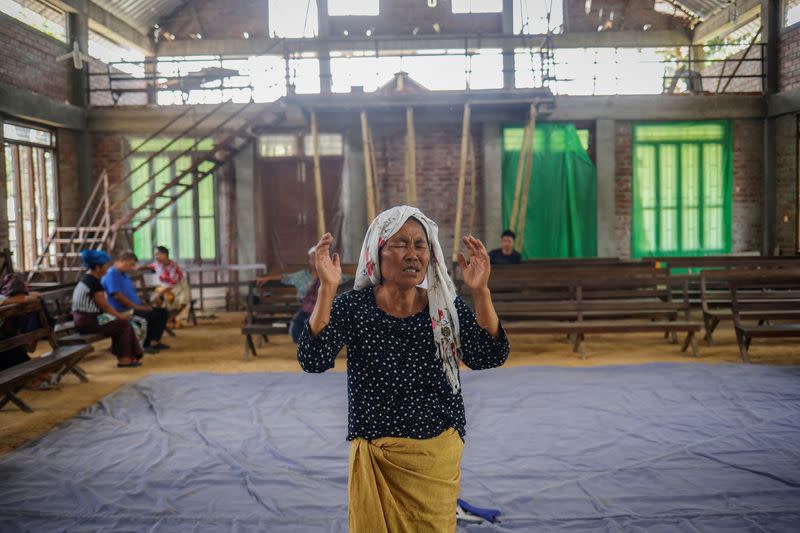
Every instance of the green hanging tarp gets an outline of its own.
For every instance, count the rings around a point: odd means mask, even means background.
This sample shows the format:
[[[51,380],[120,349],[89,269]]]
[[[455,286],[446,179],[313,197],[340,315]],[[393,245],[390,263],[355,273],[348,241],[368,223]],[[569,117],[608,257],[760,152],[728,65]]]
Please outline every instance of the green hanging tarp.
[[[522,248],[523,259],[540,258],[591,257],[597,254],[596,189],[596,169],[581,141],[580,135],[573,124],[540,123],[536,125],[530,187]],[[505,228],[509,228],[513,205],[518,164],[524,129],[520,127],[505,127],[503,131],[502,200],[503,223]]]

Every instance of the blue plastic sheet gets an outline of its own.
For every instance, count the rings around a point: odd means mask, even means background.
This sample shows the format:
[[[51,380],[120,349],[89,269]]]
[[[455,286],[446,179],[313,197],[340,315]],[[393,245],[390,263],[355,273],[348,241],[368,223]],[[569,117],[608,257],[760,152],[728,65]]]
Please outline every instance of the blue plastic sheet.
[[[797,531],[800,526],[800,368],[743,365],[655,364],[585,369],[534,367],[463,373],[468,425],[462,472],[462,497],[474,505],[502,510],[501,523],[464,526],[462,531],[725,531]],[[47,435],[0,459],[0,531],[206,531],[345,532],[347,528],[346,382],[344,374],[265,374],[217,375],[195,374],[150,376],[115,393]]]

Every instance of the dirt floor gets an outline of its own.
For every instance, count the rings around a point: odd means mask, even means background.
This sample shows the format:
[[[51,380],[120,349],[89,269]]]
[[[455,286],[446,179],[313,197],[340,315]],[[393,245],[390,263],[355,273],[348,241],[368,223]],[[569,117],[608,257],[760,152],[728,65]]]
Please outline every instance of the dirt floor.
[[[48,391],[22,391],[19,396],[32,406],[34,413],[27,414],[7,405],[0,413],[0,454],[4,454],[43,434],[124,385],[150,374],[168,374],[186,372],[236,373],[255,372],[299,372],[294,346],[288,336],[275,337],[258,349],[260,357],[244,361],[244,338],[240,333],[241,313],[223,313],[212,319],[201,320],[199,327],[189,327],[179,330],[175,338],[164,338],[173,348],[158,355],[145,357],[143,367],[131,369],[118,369],[114,357],[107,351],[109,342],[98,343],[81,365],[88,374],[91,382],[82,385],[71,375],[64,378],[60,389]],[[681,353],[679,345],[673,345],[658,335],[646,334],[588,336],[586,341],[587,357],[584,361],[574,353],[565,338],[554,336],[510,336],[512,351],[506,366],[545,365],[572,367],[604,365],[639,364],[653,362],[741,363],[730,323],[722,323],[716,335],[714,346],[700,345],[701,357],[695,358]],[[751,348],[751,359],[754,364],[792,365],[800,363],[800,342],[764,340],[756,339]],[[345,370],[345,359],[340,355],[335,370]]]

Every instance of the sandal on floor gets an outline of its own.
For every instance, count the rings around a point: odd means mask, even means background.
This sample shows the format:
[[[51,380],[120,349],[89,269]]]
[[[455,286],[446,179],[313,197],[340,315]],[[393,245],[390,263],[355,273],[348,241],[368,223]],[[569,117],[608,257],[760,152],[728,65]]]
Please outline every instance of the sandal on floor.
[[[133,367],[137,367],[142,366],[142,364],[139,360],[135,360],[129,363],[118,363],[117,366],[119,368]]]

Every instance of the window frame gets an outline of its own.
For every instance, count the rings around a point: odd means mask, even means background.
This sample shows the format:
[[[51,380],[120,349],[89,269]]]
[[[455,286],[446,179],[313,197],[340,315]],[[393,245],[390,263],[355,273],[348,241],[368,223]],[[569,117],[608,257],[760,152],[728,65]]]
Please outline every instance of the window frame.
[[[725,151],[729,159],[733,158],[732,139],[732,125],[728,120],[695,121],[696,124],[717,124],[724,127],[722,139],[716,140],[638,140],[637,129],[642,127],[675,126],[682,122],[645,122],[633,124],[631,132],[631,234],[630,243],[631,257],[701,256],[732,253],[732,161],[725,161]],[[653,231],[655,242],[652,250],[639,252],[636,248],[637,238],[646,230],[637,227],[636,211],[645,209],[641,205],[637,207],[637,185],[638,181],[637,149],[641,146],[650,146],[654,148],[654,182],[652,186],[655,196],[655,227]],[[676,250],[666,252],[661,245],[662,236],[661,163],[661,150],[663,146],[675,146],[676,160],[675,195],[676,222],[675,231]],[[721,205],[709,205],[705,204],[704,146],[721,144],[723,151],[723,165],[722,200]],[[697,146],[698,154],[697,189],[699,198],[698,206],[685,206],[683,196],[682,161],[682,146]],[[722,248],[709,248],[705,244],[704,222],[707,209],[722,209]],[[696,235],[698,246],[695,250],[685,250],[683,240],[683,215],[686,209],[698,208],[698,234]],[[731,169],[731,176],[726,175]]]
[[[56,131],[36,124],[5,120],[0,122],[0,127],[4,130],[6,125],[16,126],[46,132],[51,136],[49,144],[8,138],[3,131],[0,135],[2,142],[3,157],[6,167],[13,167],[13,190],[14,204],[13,221],[9,218],[7,229],[8,246],[14,254],[14,265],[17,270],[24,271],[31,269],[54,230],[60,224],[60,182]],[[33,210],[27,213],[23,204],[22,163],[21,147],[29,149],[28,178],[28,199],[34,202],[27,210]],[[52,169],[52,191],[47,191],[48,187],[46,153],[50,153]],[[7,174],[4,167],[6,195],[5,199],[7,216],[12,213],[8,208],[8,182],[12,177]],[[26,243],[32,234],[34,238],[33,256],[29,258],[26,252]],[[24,221],[27,214],[32,214],[32,232],[24,230]],[[41,194],[41,184],[36,183],[38,177],[44,180],[44,198],[38,198],[37,193]],[[44,266],[51,266],[55,258],[52,254],[45,257]],[[15,236],[13,247],[11,241],[11,226],[13,222]],[[8,147],[12,153],[11,160],[6,162],[6,151]],[[34,158],[38,163],[40,176],[36,176]],[[40,230],[41,242],[37,239],[36,230]],[[48,216],[52,206],[53,220]]]
[[[201,216],[199,212],[200,198],[200,183],[207,179],[212,178],[212,192],[214,211],[213,217],[215,232],[220,228],[217,175],[215,170],[205,177],[183,194],[190,194],[192,211],[191,217],[179,214],[179,202],[183,200],[183,196],[137,231],[149,231],[151,246],[148,256],[138,258],[144,261],[150,261],[154,259],[152,255],[152,248],[161,244],[156,241],[159,220],[170,220],[170,256],[181,264],[210,265],[220,264],[221,258],[220,239],[215,235],[214,252],[214,259],[203,258],[200,231],[201,226],[200,221],[212,217],[206,216]],[[181,257],[180,248],[176,243],[180,236],[180,219],[191,219],[193,231],[193,245],[194,253],[192,258]],[[180,154],[180,150],[160,152],[159,156],[147,162],[145,175],[150,177],[164,165],[158,158],[165,157],[169,160]],[[168,173],[168,181],[174,179],[183,169],[179,159],[161,174]],[[143,189],[148,196],[154,193],[158,184],[158,180],[153,180]],[[141,152],[140,157],[149,158],[155,152]],[[141,161],[134,163],[134,159],[129,161],[129,169],[139,165]],[[135,248],[135,233],[131,233],[131,246]],[[164,192],[169,193],[179,192],[172,188]],[[127,141],[130,149],[131,140]],[[137,223],[139,217],[132,222]],[[191,158],[191,154],[185,156]]]

